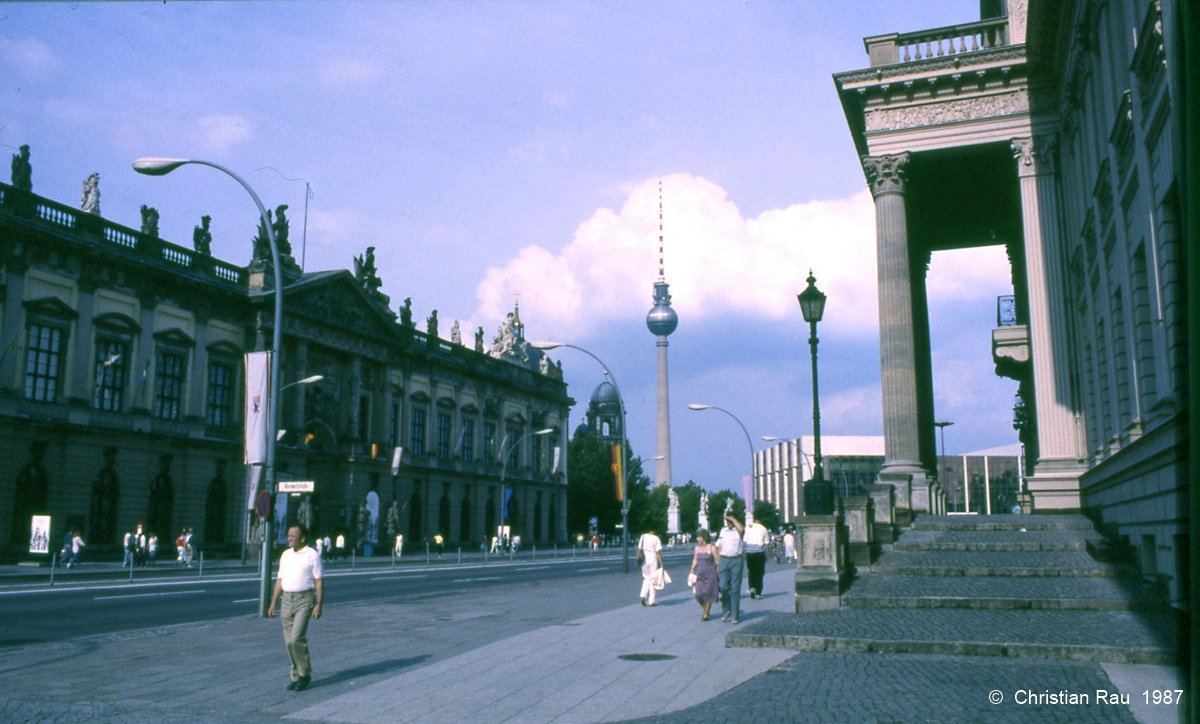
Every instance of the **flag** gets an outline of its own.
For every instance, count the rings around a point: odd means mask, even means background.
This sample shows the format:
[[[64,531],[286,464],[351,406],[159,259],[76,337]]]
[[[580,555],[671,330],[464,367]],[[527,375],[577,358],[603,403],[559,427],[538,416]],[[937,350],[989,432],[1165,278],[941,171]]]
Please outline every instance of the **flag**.
[[[269,424],[269,395],[271,352],[266,351],[245,354],[245,383],[246,387],[244,424],[245,434],[244,446],[245,454],[244,462],[248,465],[266,462],[268,428]]]
[[[502,520],[508,519],[509,514],[509,501],[513,493],[513,489],[505,489],[503,497],[502,514]]]
[[[401,467],[403,448],[398,446],[394,448],[392,460],[391,473],[393,477],[397,476]]]
[[[249,512],[255,510],[256,498],[260,481],[263,475],[264,468],[258,465],[254,465],[247,468],[247,497],[246,508]]]
[[[552,474],[556,474],[560,472],[561,456],[562,450],[561,446],[555,446],[553,452],[553,463],[551,471]]]
[[[749,523],[753,515],[753,504],[754,500],[752,476],[742,476],[743,496],[746,507],[746,523]]]
[[[611,445],[612,461],[612,470],[614,474],[616,498],[617,501],[624,501],[625,497],[623,467],[622,445],[618,444]]]

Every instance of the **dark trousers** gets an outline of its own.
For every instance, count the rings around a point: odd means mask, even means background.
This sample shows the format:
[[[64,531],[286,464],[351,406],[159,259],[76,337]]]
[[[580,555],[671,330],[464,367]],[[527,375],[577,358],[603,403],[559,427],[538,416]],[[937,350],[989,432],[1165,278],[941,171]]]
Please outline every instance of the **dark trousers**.
[[[761,595],[763,591],[763,581],[767,554],[765,552],[747,552],[745,555],[748,578],[748,587],[757,595]]]

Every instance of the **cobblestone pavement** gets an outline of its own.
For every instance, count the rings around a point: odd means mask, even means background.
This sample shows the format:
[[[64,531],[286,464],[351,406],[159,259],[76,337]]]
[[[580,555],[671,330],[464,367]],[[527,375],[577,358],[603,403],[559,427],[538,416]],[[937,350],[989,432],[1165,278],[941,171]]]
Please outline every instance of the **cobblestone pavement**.
[[[1085,551],[1088,541],[1099,542],[1100,536],[1085,531],[1069,530],[996,531],[988,532],[986,539],[982,540],[977,532],[957,530],[912,530],[906,531],[895,546],[895,550],[983,551]]]
[[[1024,552],[961,552],[913,551],[892,550],[884,553],[872,568],[873,572],[905,571],[909,569],[920,569],[923,575],[962,575],[969,569],[968,575],[982,576],[1027,575],[1034,573],[1041,576],[1111,576],[1124,575],[1124,568],[1096,562],[1084,551]]]
[[[919,515],[913,525],[912,530],[965,530],[986,531],[1031,530],[1075,530],[1094,531],[1094,524],[1087,517],[1078,514],[1058,515],[994,515],[942,516]]]
[[[1088,663],[992,659],[946,656],[896,655],[892,656],[800,653],[780,665],[703,704],[665,715],[636,720],[637,724],[742,724],[749,722],[843,723],[868,724],[995,722],[1043,722],[1071,724],[1112,723],[1132,724],[1135,720],[1127,706],[1099,704],[1096,700],[1097,689],[1115,693],[1116,688],[1098,664]],[[1013,701],[1019,689],[1037,695],[1063,692],[1089,695],[1089,704],[1019,704]],[[998,690],[1004,700],[992,705],[988,695]]]
[[[1066,607],[1073,601],[1101,602],[1111,604],[1113,608],[1123,608],[1132,604],[1161,605],[1161,600],[1150,585],[1137,578],[1067,577],[1040,578],[1030,577],[934,577],[867,575],[856,579],[844,600],[850,606],[868,605],[868,598],[965,598],[1045,602],[1044,608]]]

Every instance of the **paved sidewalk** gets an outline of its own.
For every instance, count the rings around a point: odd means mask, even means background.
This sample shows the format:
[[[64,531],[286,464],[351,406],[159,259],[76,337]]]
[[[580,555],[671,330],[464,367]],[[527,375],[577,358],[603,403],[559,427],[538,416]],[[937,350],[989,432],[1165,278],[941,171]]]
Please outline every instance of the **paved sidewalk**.
[[[609,722],[667,713],[698,705],[788,660],[793,652],[774,650],[725,649],[725,635],[736,628],[716,617],[702,623],[698,605],[682,581],[675,581],[654,608],[633,605],[521,634],[397,676],[293,713],[287,718],[336,722],[464,722],[559,723]],[[768,574],[764,589],[778,592],[756,601],[743,600],[743,622],[758,619],[772,611],[792,611],[791,569]],[[628,661],[618,657],[630,654],[660,654],[675,658],[655,661]]]

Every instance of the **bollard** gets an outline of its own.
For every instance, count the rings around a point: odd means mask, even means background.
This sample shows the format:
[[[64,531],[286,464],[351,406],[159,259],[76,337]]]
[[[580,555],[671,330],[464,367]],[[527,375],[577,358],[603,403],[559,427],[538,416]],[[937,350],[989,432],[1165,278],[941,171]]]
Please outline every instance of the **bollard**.
[[[356,570],[356,549],[352,549],[352,570]]]
[[[428,541],[426,541],[426,564],[428,568],[430,565],[430,550]]]
[[[536,562],[536,545],[532,545],[532,560]]]
[[[488,563],[488,560],[489,550],[486,546],[484,549],[485,561],[485,565],[489,564]]]
[[[457,561],[460,566],[461,564],[461,560],[462,550],[460,545],[458,549]]]
[[[129,569],[129,581],[131,584],[133,580],[134,566],[134,562],[131,557]]]
[[[199,573],[198,577],[202,578],[203,574],[204,558],[204,552],[201,550],[199,558]]]
[[[54,584],[56,565],[58,554],[52,552],[51,561],[50,583],[48,584],[52,587]]]
[[[393,547],[391,554],[391,566],[394,571],[396,564],[396,559],[395,548]]]

